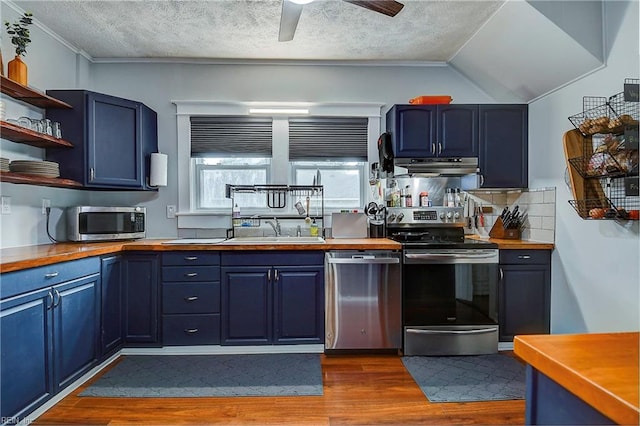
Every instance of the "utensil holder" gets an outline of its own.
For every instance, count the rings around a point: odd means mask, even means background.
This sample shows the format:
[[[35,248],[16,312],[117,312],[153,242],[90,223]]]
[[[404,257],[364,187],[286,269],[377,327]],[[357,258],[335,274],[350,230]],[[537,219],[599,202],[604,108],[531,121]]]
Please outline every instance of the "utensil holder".
[[[488,235],[492,238],[507,239],[521,239],[521,230],[516,228],[516,229],[504,229],[502,218],[498,217],[490,231]]]

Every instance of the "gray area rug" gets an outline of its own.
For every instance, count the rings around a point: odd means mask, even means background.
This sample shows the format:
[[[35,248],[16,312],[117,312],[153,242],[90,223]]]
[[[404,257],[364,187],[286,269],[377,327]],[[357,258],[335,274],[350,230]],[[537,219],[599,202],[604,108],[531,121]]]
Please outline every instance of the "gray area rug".
[[[128,356],[82,392],[79,396],[116,397],[191,397],[282,396],[323,395],[321,364],[319,354],[250,354],[248,355],[188,355]]]
[[[403,357],[402,362],[430,402],[459,402],[524,399],[525,393],[525,366],[509,355],[492,354],[490,355],[439,357],[427,357],[419,356]]]

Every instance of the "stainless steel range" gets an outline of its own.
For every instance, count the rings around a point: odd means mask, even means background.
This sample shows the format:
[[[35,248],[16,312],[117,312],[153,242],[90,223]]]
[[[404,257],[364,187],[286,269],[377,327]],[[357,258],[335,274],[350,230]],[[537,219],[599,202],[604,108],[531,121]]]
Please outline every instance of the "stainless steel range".
[[[402,283],[403,333],[403,350],[405,355],[462,355],[496,353],[498,346],[498,249],[496,244],[481,240],[465,238],[462,207],[418,207],[414,208],[389,208],[387,219],[387,237],[402,243],[403,249]]]

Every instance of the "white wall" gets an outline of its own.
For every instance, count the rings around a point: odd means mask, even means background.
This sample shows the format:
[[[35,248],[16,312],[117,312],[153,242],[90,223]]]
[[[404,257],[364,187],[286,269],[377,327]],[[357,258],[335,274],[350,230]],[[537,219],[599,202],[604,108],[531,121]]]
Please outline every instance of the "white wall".
[[[529,110],[529,182],[531,187],[557,186],[556,243],[552,262],[552,333],[623,331],[640,330],[640,290],[639,263],[640,243],[638,222],[620,223],[613,221],[582,220],[568,203],[572,196],[564,181],[565,162],[562,140],[564,132],[573,128],[567,117],[582,112],[582,96],[609,96],[621,92],[625,78],[639,78],[638,2],[617,2],[605,2],[607,63],[605,68],[531,104]]]

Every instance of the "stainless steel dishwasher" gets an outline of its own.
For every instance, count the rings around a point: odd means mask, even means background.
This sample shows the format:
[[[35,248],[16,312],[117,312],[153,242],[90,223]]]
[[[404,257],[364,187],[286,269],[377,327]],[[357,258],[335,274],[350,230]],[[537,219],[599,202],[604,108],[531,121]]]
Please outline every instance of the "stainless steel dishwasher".
[[[388,251],[357,251],[343,250],[327,252],[325,256],[325,334],[325,350],[354,349],[393,349],[402,347],[401,282],[401,253]]]

